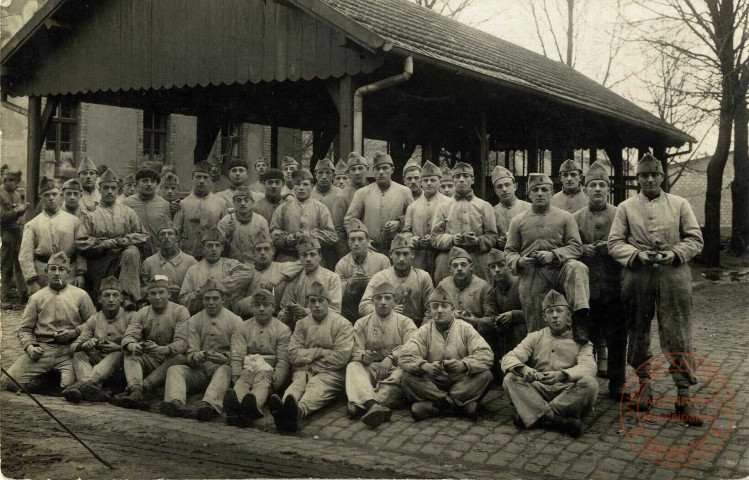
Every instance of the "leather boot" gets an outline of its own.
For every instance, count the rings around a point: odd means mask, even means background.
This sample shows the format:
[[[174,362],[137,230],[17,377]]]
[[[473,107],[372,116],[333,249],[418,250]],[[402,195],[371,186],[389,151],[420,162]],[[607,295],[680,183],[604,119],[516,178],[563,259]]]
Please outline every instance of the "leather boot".
[[[286,431],[293,432],[299,431],[301,427],[302,413],[299,408],[297,400],[292,395],[288,395],[284,401],[284,414],[286,421]]]
[[[653,402],[653,398],[652,389],[650,385],[650,379],[648,378],[646,382],[643,382],[644,379],[641,379],[640,388],[637,399],[637,407],[638,411],[642,412],[646,412],[650,410]]]
[[[678,395],[675,405],[676,414],[679,415],[679,419],[684,423],[691,426],[703,426],[704,422],[699,413],[691,401],[690,397],[688,395]]]
[[[129,395],[121,397],[119,400],[119,405],[124,408],[130,409],[134,409],[138,408],[143,403],[144,399],[144,393],[142,387],[133,387]]]
[[[243,416],[249,420],[254,420],[262,418],[263,416],[257,405],[257,399],[254,393],[250,392],[242,399],[241,406],[242,417]]]
[[[239,426],[243,419],[244,420],[240,403],[236,393],[233,388],[229,388],[225,393],[223,400],[223,408],[226,415],[226,423],[230,426]]]
[[[65,388],[62,392],[62,396],[69,402],[78,404],[81,401],[83,397],[81,392],[78,387],[79,383],[77,382]]]
[[[588,319],[589,309],[583,309],[581,310],[575,311],[572,317],[572,328],[573,338],[578,344],[583,345],[589,342],[590,338]]]
[[[383,423],[389,421],[392,415],[392,411],[388,408],[375,403],[362,417],[362,422],[368,426],[372,428],[376,428]]]
[[[440,411],[437,406],[430,402],[417,402],[412,405],[411,410],[411,414],[414,421],[420,421],[429,418],[434,417],[439,415]]]
[[[607,378],[608,374],[607,370],[608,368],[608,351],[605,342],[600,342],[602,343],[596,346],[597,368],[597,377],[602,378]]]

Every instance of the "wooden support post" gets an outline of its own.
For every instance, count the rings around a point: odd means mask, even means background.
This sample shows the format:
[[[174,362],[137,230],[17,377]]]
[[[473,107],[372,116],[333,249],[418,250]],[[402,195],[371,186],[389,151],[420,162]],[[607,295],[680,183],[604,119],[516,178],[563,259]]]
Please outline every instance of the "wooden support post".
[[[278,129],[278,125],[271,125],[271,166],[274,168],[280,168],[278,146],[278,138],[279,134]]]
[[[330,125],[326,124],[324,128],[313,131],[313,152],[310,164],[310,170],[313,172],[318,160],[326,158],[332,142],[337,133],[337,129]],[[336,163],[335,158],[334,158],[332,163]]]
[[[553,178],[558,178],[561,165],[565,160],[565,150],[561,148],[555,148],[552,150],[552,154],[551,171],[550,176]]]
[[[41,116],[41,98],[37,96],[31,96],[28,100],[28,118],[27,141],[27,156],[26,201],[31,207],[27,211],[32,212],[36,212],[38,201],[38,187],[40,170],[41,152],[42,125]]]
[[[424,141],[421,146],[422,146],[422,166],[427,160],[433,163],[439,164],[433,160],[434,156],[433,149],[433,141]]]
[[[597,161],[597,148],[594,147],[589,149],[589,165]]]
[[[59,104],[59,97],[47,97],[47,101],[41,116],[41,129],[37,147],[40,151],[43,146],[47,135],[52,124],[52,120]]]
[[[487,187],[486,182],[486,166],[488,165],[489,145],[487,135],[487,121],[486,112],[482,110],[479,134],[479,139],[478,152],[479,156],[475,173],[476,175],[476,183],[478,183],[478,190],[480,198],[486,198]]]
[[[338,86],[339,100],[338,104],[339,110],[339,123],[338,127],[339,141],[339,149],[342,158],[346,158],[349,153],[353,151],[354,147],[353,115],[354,97],[355,90],[352,77],[347,75],[339,79],[339,88]],[[363,151],[358,153],[363,154]]]
[[[202,113],[197,116],[196,135],[196,143],[194,149],[194,164],[207,159],[220,132],[220,124],[213,115]]]
[[[664,179],[662,183],[662,188],[666,193],[670,192],[669,170],[668,165],[668,158],[666,157],[667,151],[666,147],[658,146],[653,146],[653,154],[661,163],[662,167],[664,171]]]
[[[509,150],[505,150],[504,155],[504,160],[505,168],[509,170],[510,170],[510,165],[511,151]],[[512,157],[513,159],[513,165],[512,170],[514,170],[514,153]]]
[[[623,165],[624,161],[622,153],[623,146],[616,146],[606,147],[605,149],[614,169],[614,204],[617,205],[626,199],[626,188],[624,176],[624,170]]]

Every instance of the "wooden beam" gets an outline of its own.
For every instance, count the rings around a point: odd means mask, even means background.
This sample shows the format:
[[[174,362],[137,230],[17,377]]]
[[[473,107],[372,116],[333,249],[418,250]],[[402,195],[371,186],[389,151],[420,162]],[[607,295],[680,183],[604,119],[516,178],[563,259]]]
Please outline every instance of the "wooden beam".
[[[478,164],[478,171],[476,172],[476,177],[478,184],[479,195],[482,199],[486,198],[487,189],[486,180],[486,167],[488,163],[489,147],[487,135],[487,118],[486,111],[482,109],[479,132],[478,153],[479,153]]]
[[[339,91],[339,100],[338,104],[339,110],[339,149],[341,158],[346,158],[349,153],[353,151],[354,147],[353,114],[355,89],[353,84],[353,80],[351,76],[346,75],[339,80],[338,93]],[[357,153],[363,154],[362,151]]]
[[[271,167],[280,169],[279,157],[278,144],[279,136],[278,125],[271,125]]]
[[[39,134],[37,149],[41,150],[52,123],[53,117],[59,103],[59,97],[47,97],[47,101],[41,116],[41,125],[40,136]]]
[[[614,169],[614,204],[617,205],[626,199],[626,192],[623,167],[622,145],[610,146],[604,148],[611,162]]]
[[[214,116],[210,114],[202,113],[197,116],[196,137],[196,143],[194,149],[194,163],[206,160],[220,132],[220,127],[219,123]]]
[[[40,142],[42,126],[41,123],[41,98],[37,96],[31,96],[28,100],[28,118],[27,141],[27,156],[26,201],[31,205],[30,212],[36,212],[38,201],[38,188],[40,172],[41,150]]]

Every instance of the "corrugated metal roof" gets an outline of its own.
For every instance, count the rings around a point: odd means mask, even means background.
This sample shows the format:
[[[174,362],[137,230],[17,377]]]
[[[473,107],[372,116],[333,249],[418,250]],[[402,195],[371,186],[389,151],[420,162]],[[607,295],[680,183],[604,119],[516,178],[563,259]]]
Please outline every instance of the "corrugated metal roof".
[[[685,142],[695,141],[692,137],[674,127],[570,67],[417,5],[407,0],[320,0],[347,16],[369,28],[395,46],[412,53],[433,59],[445,64],[469,70],[503,82],[532,90],[542,95],[555,97],[627,121]]]

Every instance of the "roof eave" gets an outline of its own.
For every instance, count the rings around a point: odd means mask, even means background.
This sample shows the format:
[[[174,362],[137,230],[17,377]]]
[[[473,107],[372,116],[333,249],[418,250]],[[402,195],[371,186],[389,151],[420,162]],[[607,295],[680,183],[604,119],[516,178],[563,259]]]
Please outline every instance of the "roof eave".
[[[36,11],[30,20],[23,25],[2,47],[2,53],[0,56],[0,64],[5,65],[12,56],[43,26],[45,21],[56,13],[66,0],[50,0]]]

